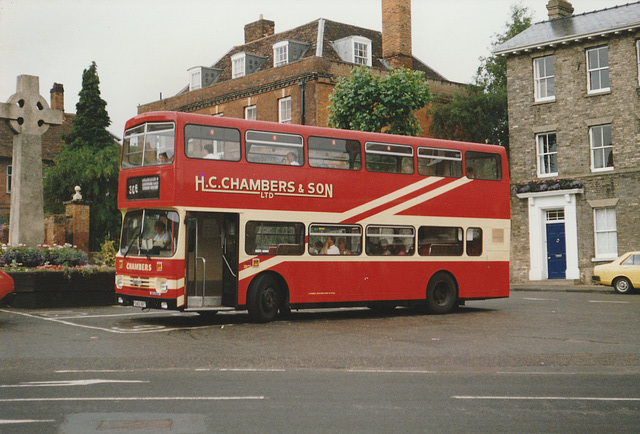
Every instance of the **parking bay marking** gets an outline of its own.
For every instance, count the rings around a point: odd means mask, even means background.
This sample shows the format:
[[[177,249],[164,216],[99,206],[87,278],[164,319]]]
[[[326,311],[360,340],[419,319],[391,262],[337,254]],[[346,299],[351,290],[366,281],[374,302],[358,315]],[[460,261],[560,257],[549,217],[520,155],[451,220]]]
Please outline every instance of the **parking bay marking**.
[[[15,314],[37,319],[54,322],[74,327],[84,328],[88,329],[104,331],[112,333],[125,334],[166,332],[179,330],[202,329],[206,327],[218,327],[214,325],[206,326],[182,327],[175,327],[171,328],[159,325],[155,326],[149,325],[135,326],[129,329],[117,327],[108,328],[95,326],[85,325],[63,320],[59,318],[53,318],[40,316],[22,312],[18,312],[4,309],[0,309],[0,312],[5,312],[11,314]],[[87,318],[82,316],[75,317],[73,318],[82,319]]]

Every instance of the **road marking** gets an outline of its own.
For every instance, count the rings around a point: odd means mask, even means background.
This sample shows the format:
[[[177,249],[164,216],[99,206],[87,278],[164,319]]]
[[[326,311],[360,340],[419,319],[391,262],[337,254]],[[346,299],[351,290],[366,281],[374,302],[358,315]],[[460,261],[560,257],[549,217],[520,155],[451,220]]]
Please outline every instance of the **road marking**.
[[[593,300],[589,300],[590,303],[603,303],[620,304],[629,304],[629,302],[627,301],[603,301]]]
[[[56,421],[54,420],[4,420],[0,419],[0,425],[5,424],[13,424],[32,423],[51,423]]]
[[[437,373],[436,371],[420,370],[404,370],[382,369],[347,369],[346,372],[357,373],[396,373],[407,374],[411,373],[428,374],[433,374]]]
[[[557,299],[537,298],[530,297],[523,297],[524,300],[535,301],[560,301]]]
[[[58,373],[119,373],[130,372],[134,372],[136,371],[132,369],[126,370],[115,370],[105,369],[103,370],[57,370],[53,372]]]
[[[56,387],[79,386],[83,386],[99,384],[116,383],[149,383],[149,381],[135,380],[115,380],[93,379],[87,379],[85,380],[69,380],[49,381],[25,382],[14,385],[0,385],[0,388],[8,388],[31,387]]]
[[[556,400],[579,401],[640,401],[640,398],[609,397],[573,397],[545,396],[536,397],[534,396],[526,397],[528,396],[452,396],[452,399],[469,400]]]
[[[135,326],[131,329],[127,329],[115,327],[109,328],[79,324],[57,318],[52,318],[35,315],[22,312],[18,312],[4,309],[0,309],[0,312],[7,312],[5,313],[20,315],[40,320],[53,322],[74,327],[83,328],[121,334],[132,334],[149,333],[166,332],[182,330],[191,330],[207,328],[219,328],[219,325],[184,327],[176,327],[170,328],[162,326]],[[82,319],[87,317],[72,317],[75,319]],[[147,315],[145,314],[136,314],[139,315]]]
[[[0,402],[66,402],[105,401],[229,401],[252,400],[264,400],[265,396],[200,396],[186,397],[182,396],[170,397],[146,397],[69,397],[47,398],[1,398]]]
[[[287,371],[285,369],[281,369],[271,368],[272,369],[264,368],[221,368],[216,370],[223,372],[283,372]],[[198,371],[206,370],[206,368],[199,368],[195,370]]]

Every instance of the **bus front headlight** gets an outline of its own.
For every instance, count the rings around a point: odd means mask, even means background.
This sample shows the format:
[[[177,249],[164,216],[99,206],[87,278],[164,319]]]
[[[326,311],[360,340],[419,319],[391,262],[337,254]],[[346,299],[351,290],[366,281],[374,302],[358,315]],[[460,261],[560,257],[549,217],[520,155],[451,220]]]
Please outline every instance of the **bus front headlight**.
[[[158,293],[163,293],[167,292],[168,288],[168,283],[166,280],[162,280],[158,282],[156,286],[156,289]]]
[[[124,285],[124,281],[123,276],[119,276],[121,275],[117,276],[116,277],[116,283],[115,281],[116,286],[118,289],[122,289],[123,285]]]

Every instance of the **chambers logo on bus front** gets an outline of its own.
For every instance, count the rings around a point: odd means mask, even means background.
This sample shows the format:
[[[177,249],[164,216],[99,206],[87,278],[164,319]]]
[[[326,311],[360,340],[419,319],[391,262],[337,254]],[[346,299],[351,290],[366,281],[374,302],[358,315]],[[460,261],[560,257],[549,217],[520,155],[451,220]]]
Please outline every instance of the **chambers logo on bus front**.
[[[333,198],[333,184],[329,183],[320,183],[310,182],[305,185],[301,183],[296,184],[294,181],[242,178],[209,176],[201,175],[195,175],[195,192],[231,193],[260,195],[261,198],[273,198],[277,196],[289,196],[323,198]]]

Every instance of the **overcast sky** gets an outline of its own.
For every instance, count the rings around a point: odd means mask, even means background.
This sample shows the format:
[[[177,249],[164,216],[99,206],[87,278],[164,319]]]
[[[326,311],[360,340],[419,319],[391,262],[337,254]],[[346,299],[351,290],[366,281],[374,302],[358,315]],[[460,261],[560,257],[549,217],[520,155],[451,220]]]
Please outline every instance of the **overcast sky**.
[[[188,84],[187,69],[193,66],[210,66],[234,46],[244,43],[244,25],[257,20],[260,14],[276,23],[275,31],[280,32],[322,18],[381,31],[381,0],[30,0],[0,0],[0,102],[5,102],[16,92],[16,77],[23,74],[40,76],[40,92],[49,103],[52,83],[63,83],[65,91],[65,112],[74,113],[81,85],[83,71],[95,60],[100,78],[100,89],[112,122],[110,132],[122,138],[125,120],[137,114],[137,105],[172,96]],[[503,33],[510,18],[511,5],[520,4],[529,8],[536,22],[547,19],[546,0],[412,0],[413,54],[449,80],[466,83],[471,81],[479,64],[479,57],[488,55],[495,34]],[[572,0],[576,14],[628,3],[624,0]]]

